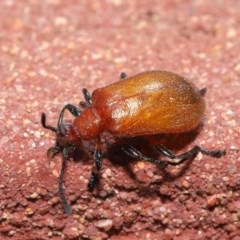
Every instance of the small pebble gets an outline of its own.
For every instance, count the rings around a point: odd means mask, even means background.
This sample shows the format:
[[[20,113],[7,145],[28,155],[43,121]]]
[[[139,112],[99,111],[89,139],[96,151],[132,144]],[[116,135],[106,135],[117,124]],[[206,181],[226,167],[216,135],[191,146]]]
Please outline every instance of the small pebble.
[[[96,224],[97,227],[104,230],[104,231],[108,231],[112,228],[113,222],[111,219],[102,219],[104,220],[99,220]]]
[[[210,208],[211,208],[217,205],[218,202],[217,197],[216,195],[213,195],[207,199],[207,207]]]
[[[169,187],[166,185],[161,185],[159,190],[162,195],[170,195],[171,193]]]

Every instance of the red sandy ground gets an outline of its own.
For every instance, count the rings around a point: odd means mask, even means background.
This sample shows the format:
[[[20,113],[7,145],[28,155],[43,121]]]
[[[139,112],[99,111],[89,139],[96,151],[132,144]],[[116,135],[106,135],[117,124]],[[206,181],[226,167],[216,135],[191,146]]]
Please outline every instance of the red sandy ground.
[[[239,169],[240,165],[239,145],[240,135],[240,23],[240,1],[165,0],[131,1],[111,0],[98,1],[78,0],[65,1],[55,0],[1,0],[0,8],[0,150],[0,239],[109,239],[113,240],[140,239],[191,240],[189,239],[240,240],[240,199],[239,195],[240,181]],[[52,160],[47,158],[46,150],[54,144],[54,134],[42,128],[40,122],[40,114],[46,111],[49,124],[55,125],[62,106],[69,102],[77,105],[82,98],[81,89],[86,86],[90,91],[116,81],[123,70],[129,75],[150,69],[161,69],[170,70],[185,76],[194,82],[199,88],[208,87],[206,101],[208,106],[204,121],[204,125],[198,136],[183,146],[184,139],[195,134],[184,134],[181,141],[177,138],[170,139],[166,144],[181,152],[197,144],[213,149],[224,149],[228,152],[224,158],[216,159],[200,155],[182,166],[170,167],[163,171],[151,164],[130,160],[112,143],[105,138],[104,149],[108,148],[102,167],[102,178],[98,189],[91,193],[87,192],[87,183],[94,160],[78,162],[69,161],[65,177],[66,195],[73,210],[73,215],[68,217],[64,214],[58,192],[58,179],[61,163],[61,156]],[[93,144],[89,144],[88,152],[92,150]]]

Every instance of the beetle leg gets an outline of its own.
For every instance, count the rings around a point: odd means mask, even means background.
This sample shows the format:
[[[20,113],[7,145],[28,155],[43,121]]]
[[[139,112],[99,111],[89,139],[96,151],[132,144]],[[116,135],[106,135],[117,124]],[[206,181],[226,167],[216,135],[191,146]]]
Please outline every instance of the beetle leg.
[[[92,191],[93,190],[95,186],[97,181],[99,180],[98,176],[98,172],[97,174],[94,170],[92,170],[88,185],[89,192],[90,191]]]
[[[204,89],[199,90],[200,95],[203,97],[204,97],[207,91],[207,88],[202,88]]]
[[[123,79],[127,78],[127,74],[125,72],[121,72],[120,76],[120,80]]]
[[[89,190],[92,190],[95,186],[95,184],[98,179],[99,172],[101,168],[102,164],[103,151],[101,149],[101,145],[100,138],[98,138],[98,141],[95,147],[94,154],[93,152],[93,157],[95,161],[95,168],[93,168],[90,179],[89,180],[88,186]]]
[[[93,157],[95,161],[96,167],[98,171],[100,170],[102,163],[102,158],[103,154],[102,150],[98,149],[95,149],[93,156]]]
[[[172,159],[176,158],[176,157],[173,152],[164,146],[162,145],[159,145],[155,146],[156,150],[165,156]]]
[[[225,151],[218,150],[212,151],[203,148],[199,146],[196,146],[194,147],[190,150],[186,152],[179,155],[176,155],[174,154],[168,149],[162,145],[159,145],[155,147],[157,150],[165,156],[166,156],[172,159],[181,159],[177,162],[168,162],[168,164],[172,165],[176,165],[180,164],[189,159],[195,156],[200,152],[205,155],[208,155],[212,157],[219,158],[224,155],[226,154]]]
[[[62,126],[63,116],[66,109],[70,111],[73,115],[74,116],[76,117],[80,115],[81,114],[81,110],[77,107],[71,104],[68,104],[64,106],[60,113],[58,122],[57,127],[58,125],[58,129],[60,129],[60,132],[63,136],[65,133],[65,131]]]
[[[149,162],[160,165],[160,166],[165,167],[169,164],[168,163],[167,161],[163,161],[156,159],[150,158],[145,156],[139,151],[137,149],[130,145],[125,145],[122,149],[127,155],[133,158],[140,159],[140,160]]]
[[[172,165],[174,166],[178,165],[195,156],[200,152],[204,154],[204,155],[208,155],[216,158],[220,158],[221,156],[225,155],[225,151],[218,150],[214,151],[210,151],[199,146],[196,146],[190,150],[184,153],[179,155],[175,155],[168,149],[162,146],[156,146],[156,149],[164,155],[172,159],[177,159],[178,157],[179,161],[175,162],[150,158],[145,156],[139,151],[132,146],[128,145],[124,146],[126,147],[122,147],[122,150],[128,155],[134,158],[140,159],[140,160],[149,162],[160,165],[164,167],[168,165]]]
[[[67,148],[64,148],[62,152],[62,165],[60,174],[59,179],[59,192],[62,203],[65,211],[67,215],[71,215],[71,209],[66,199],[63,187],[63,181],[64,173],[66,168],[66,164],[68,157],[68,152]]]
[[[84,97],[85,101],[90,105],[92,104],[92,100],[91,96],[89,92],[86,88],[83,88],[82,90]]]
[[[85,101],[80,101],[79,104],[81,107],[85,108],[92,104],[92,100],[91,96],[89,92],[86,88],[83,88],[82,91],[84,98]]]
[[[55,146],[48,149],[47,152],[47,156],[50,156],[52,158],[59,153],[62,152],[62,149],[58,142],[56,142]]]

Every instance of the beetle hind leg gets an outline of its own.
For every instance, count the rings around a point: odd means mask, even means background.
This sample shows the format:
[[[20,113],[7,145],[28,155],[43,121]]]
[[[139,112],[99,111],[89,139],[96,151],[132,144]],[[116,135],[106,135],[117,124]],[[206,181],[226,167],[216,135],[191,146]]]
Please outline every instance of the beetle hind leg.
[[[163,161],[156,159],[150,158],[145,156],[139,151],[137,149],[130,145],[125,145],[122,149],[127,155],[133,158],[142,160],[143,161],[149,162],[159,165],[163,167],[165,167],[169,164],[168,163],[167,161]]]
[[[189,159],[195,156],[200,152],[205,155],[207,155],[215,158],[219,158],[225,155],[226,153],[225,151],[219,150],[210,151],[210,150],[197,146],[194,147],[190,150],[186,152],[179,155],[176,155],[173,153],[168,149],[162,145],[157,145],[159,146],[155,146],[155,147],[157,150],[158,151],[165,156],[171,159],[178,159],[180,160],[176,162],[172,162],[168,161],[168,164],[171,165],[176,165],[180,164]]]
[[[122,150],[129,156],[136,159],[140,159],[140,160],[149,162],[165,167],[169,165],[175,166],[181,164],[187,160],[188,160],[195,156],[200,152],[205,155],[208,155],[217,158],[219,158],[226,154],[225,151],[218,150],[212,151],[203,148],[199,146],[194,147],[190,150],[182,154],[178,155],[173,154],[170,150],[165,147],[161,145],[155,147],[157,150],[165,156],[171,159],[178,159],[178,161],[172,162],[174,161],[160,160],[156,159],[147,157],[142,154],[142,153],[132,146],[131,145],[127,145],[123,147],[122,146]]]

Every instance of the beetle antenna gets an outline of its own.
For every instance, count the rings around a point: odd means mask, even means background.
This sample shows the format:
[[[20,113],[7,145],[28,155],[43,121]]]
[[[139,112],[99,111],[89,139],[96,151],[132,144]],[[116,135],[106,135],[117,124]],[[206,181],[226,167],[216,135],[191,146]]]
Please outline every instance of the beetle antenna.
[[[46,124],[46,114],[44,113],[42,113],[41,118],[41,123],[43,127],[43,128],[48,129],[54,132],[57,132],[56,128]]]
[[[67,215],[71,215],[71,209],[69,205],[65,196],[64,190],[63,187],[63,181],[64,173],[66,168],[66,164],[67,156],[68,156],[67,149],[64,148],[62,153],[63,155],[62,165],[59,179],[59,192],[62,203],[65,211]]]

